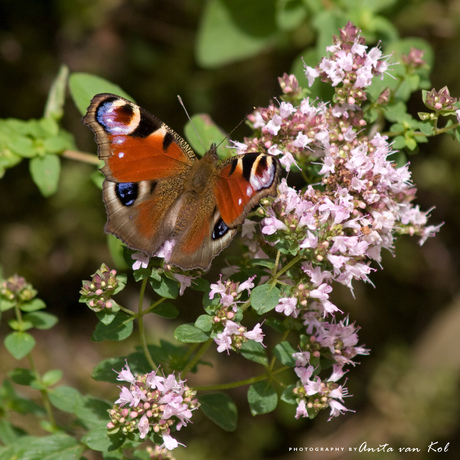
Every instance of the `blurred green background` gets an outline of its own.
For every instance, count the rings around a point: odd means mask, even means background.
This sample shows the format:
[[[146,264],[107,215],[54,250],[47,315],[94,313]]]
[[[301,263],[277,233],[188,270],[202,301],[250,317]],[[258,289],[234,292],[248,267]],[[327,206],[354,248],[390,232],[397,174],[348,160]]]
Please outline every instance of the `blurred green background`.
[[[298,0],[101,0],[4,0],[0,1],[0,118],[41,118],[49,87],[63,62],[74,72],[86,72],[108,78],[134,97],[137,102],[181,133],[186,117],[175,96],[180,94],[190,113],[207,112],[225,131],[230,131],[256,106],[266,104],[280,93],[277,78],[299,64],[299,57],[323,49],[349,18],[371,39],[382,40],[388,51],[395,36],[424,38],[434,48],[435,64],[432,70],[432,86],[439,89],[447,84],[452,96],[460,96],[457,55],[460,48],[460,0],[382,0],[378,1]],[[231,393],[239,405],[240,425],[237,433],[225,433],[200,416],[179,437],[189,447],[177,453],[177,459],[250,459],[357,458],[347,447],[357,447],[364,441],[375,447],[381,444],[421,448],[420,454],[376,453],[360,454],[358,458],[430,458],[426,448],[432,441],[451,445],[442,458],[460,458],[459,388],[460,340],[459,252],[460,248],[460,147],[447,136],[432,140],[409,157],[417,190],[417,202],[425,211],[433,206],[431,224],[445,222],[438,236],[419,248],[415,239],[405,238],[396,244],[396,257],[385,253],[383,268],[371,276],[375,286],[355,284],[355,300],[347,290],[336,287],[335,303],[362,327],[359,340],[372,350],[371,356],[361,358],[362,364],[350,372],[348,407],[357,410],[327,423],[327,413],[312,421],[293,419],[294,409],[281,404],[277,413],[255,418],[249,415],[244,388]],[[9,170],[0,181],[0,262],[5,277],[17,273],[28,278],[61,321],[59,327],[37,337],[43,369],[53,366],[64,368],[66,383],[102,396],[117,390],[90,380],[91,369],[104,357],[127,353],[126,344],[92,344],[89,339],[96,320],[78,301],[78,289],[103,262],[111,263],[103,230],[105,214],[99,191],[90,179],[95,167],[63,159],[59,193],[45,200],[30,179],[26,161]],[[96,152],[92,134],[80,121],[80,115],[69,97],[63,122],[64,127],[75,135],[80,151]],[[235,379],[235,372],[246,375],[237,357],[221,357],[205,377],[209,383]],[[343,453],[289,453],[289,447],[346,447]],[[152,343],[172,329],[172,325],[151,321]],[[198,308],[181,311],[181,320],[192,320],[201,313]],[[409,104],[414,117],[423,107],[418,93]],[[1,357],[0,374],[5,374],[15,363]],[[135,302],[136,285],[126,291],[124,303]],[[241,139],[250,132],[242,124],[231,137]],[[214,281],[219,272],[213,271],[207,277]]]

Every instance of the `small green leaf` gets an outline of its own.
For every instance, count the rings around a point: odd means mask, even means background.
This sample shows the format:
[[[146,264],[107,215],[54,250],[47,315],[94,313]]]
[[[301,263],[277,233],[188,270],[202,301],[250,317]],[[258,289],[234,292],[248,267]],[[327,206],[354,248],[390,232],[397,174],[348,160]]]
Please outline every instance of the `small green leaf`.
[[[274,410],[278,403],[278,396],[272,384],[271,383],[262,381],[263,382],[258,382],[250,386],[248,390],[248,400],[250,407],[250,409],[253,416],[268,413]]]
[[[49,390],[49,398],[52,405],[62,411],[71,413],[75,413],[77,407],[81,405],[83,401],[81,394],[74,388],[67,386],[59,386],[59,387]]]
[[[99,93],[113,93],[133,101],[133,98],[126,93],[121,87],[102,78],[97,76],[85,73],[72,73],[69,79],[69,86],[72,97],[77,107],[82,115],[85,114],[92,98]]]
[[[31,322],[23,320],[21,321],[16,320],[18,319],[12,319],[8,321],[8,324],[11,329],[15,331],[25,331],[30,329],[33,328],[33,324]]]
[[[101,400],[97,398],[87,396],[82,398],[81,404],[76,404],[74,412],[76,416],[85,427],[89,429],[97,428],[102,423],[107,423],[107,417],[108,411],[113,407],[105,401]]]
[[[44,301],[38,298],[36,298],[31,300],[20,305],[20,309],[24,312],[32,312],[46,308],[46,305]]]
[[[86,447],[73,437],[65,434],[60,433],[39,437],[27,436],[22,438],[15,458],[19,459],[36,460],[71,460],[80,459]]]
[[[117,433],[109,436],[107,429],[107,421],[101,423],[86,434],[82,439],[85,444],[94,451],[107,452],[117,449],[122,446],[126,439],[126,435],[125,435],[120,431]]]
[[[203,314],[205,315],[200,315],[194,323],[197,328],[204,332],[209,334],[212,330],[213,326],[213,318],[209,315],[207,315]]]
[[[226,431],[232,432],[236,430],[238,418],[237,408],[235,404],[227,394],[221,393],[214,393],[210,394],[201,395],[198,399],[201,405],[200,409],[206,416],[220,427]]]
[[[7,335],[4,340],[4,344],[7,349],[15,359],[19,360],[26,356],[34,347],[36,343],[34,338],[29,334],[25,332],[14,332]]]
[[[193,325],[191,324],[183,324],[176,328],[174,332],[174,336],[179,342],[186,343],[202,343],[207,341],[209,337],[202,331]]]
[[[152,310],[152,313],[154,313],[164,318],[171,319],[172,319],[176,318],[179,314],[179,310],[173,304],[165,302],[163,302],[159,304]]]
[[[245,358],[252,361],[262,365],[263,366],[268,366],[268,360],[265,349],[262,344],[258,343],[253,340],[249,340],[243,343],[241,347],[241,355]]]
[[[226,135],[223,130],[216,125],[209,115],[203,114],[198,114],[191,117],[191,120],[187,122],[184,132],[185,132],[185,136],[196,153],[203,155],[210,148],[211,144],[219,144],[224,139]],[[220,159],[225,159],[231,156],[231,152],[225,148],[224,144],[221,144],[217,150],[218,155]]]
[[[296,386],[297,385],[293,384],[287,387],[283,392],[280,398],[283,401],[289,404],[297,404],[295,394],[293,390],[294,390]]]
[[[99,321],[106,326],[112,323],[117,316],[117,312],[118,313],[120,309],[118,304],[112,299],[111,301],[113,306],[109,309],[105,309],[99,312],[96,312],[96,315]]]
[[[128,268],[128,264],[126,263],[124,255],[125,247],[124,243],[113,235],[111,234],[107,234],[107,242],[110,254],[115,264],[116,270],[125,270]]]
[[[250,297],[251,305],[257,313],[261,315],[270,311],[274,309],[278,305],[280,296],[280,290],[274,285],[265,284],[255,287],[252,291]]]
[[[47,197],[55,193],[57,189],[60,173],[60,159],[55,155],[46,154],[42,157],[35,157],[30,160],[29,164],[29,168],[32,179],[39,189],[43,196]]]
[[[151,367],[147,361],[144,354],[141,352],[136,352],[124,357],[110,358],[102,361],[95,367],[92,374],[92,378],[98,381],[104,381],[112,383],[116,383],[117,373],[120,372],[125,365],[127,360],[133,374],[143,374],[151,370]],[[162,356],[163,359],[167,357]]]
[[[35,328],[39,329],[44,330],[52,328],[58,321],[58,319],[56,316],[46,312],[36,311],[34,312],[28,313],[24,315],[23,319],[32,323]]]
[[[68,66],[62,65],[59,71],[57,76],[53,82],[51,86],[45,108],[44,115],[45,118],[52,118],[57,121],[61,119],[64,112],[64,108],[65,96],[69,71]]]
[[[49,387],[55,385],[58,381],[62,379],[63,372],[59,369],[55,369],[48,371],[43,375],[42,380],[43,384],[47,387]]]
[[[15,369],[9,372],[8,375],[14,383],[21,385],[28,386],[30,386],[35,379],[35,376],[31,370],[22,368],[15,368]]]
[[[273,39],[276,32],[275,15],[275,1],[253,0],[249,2],[245,0],[215,0],[207,2],[199,29],[196,47],[196,56],[199,63],[205,67],[213,67],[253,56],[268,46]]]
[[[92,338],[96,342],[109,340],[114,341],[120,341],[124,340],[129,337],[132,333],[133,329],[133,319],[124,313],[119,312],[114,320],[110,324],[106,325],[100,322],[97,324],[94,332]]]
[[[264,324],[273,329],[280,334],[284,334],[287,330],[287,328],[283,321],[276,317],[269,317],[271,318],[267,318],[266,322]]]
[[[179,284],[177,280],[173,280],[167,277],[163,277],[159,280],[151,278],[150,283],[155,292],[162,297],[173,299],[177,298],[179,291]]]
[[[285,366],[294,367],[295,363],[295,358],[292,356],[296,351],[289,342],[284,341],[276,345],[273,352],[277,359]]]

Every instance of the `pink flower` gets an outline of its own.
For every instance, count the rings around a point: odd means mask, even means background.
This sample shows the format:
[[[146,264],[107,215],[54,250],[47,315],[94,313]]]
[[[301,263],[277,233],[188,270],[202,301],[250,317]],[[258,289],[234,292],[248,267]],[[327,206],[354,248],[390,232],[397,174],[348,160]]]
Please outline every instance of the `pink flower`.
[[[295,418],[297,419],[301,417],[308,417],[308,414],[306,406],[306,401],[303,399],[301,399],[297,407],[296,412]]]
[[[191,276],[188,276],[176,273],[173,273],[174,278],[175,278],[179,281],[180,285],[180,290],[179,294],[182,296],[186,288],[191,286],[192,280],[195,278]]]
[[[135,261],[132,266],[133,270],[144,269],[148,267],[150,259],[145,253],[139,251],[132,254],[131,257]]]
[[[145,415],[143,415],[140,420],[138,424],[138,428],[140,432],[140,438],[143,440],[148,433],[149,429],[149,421],[147,416]]]
[[[250,331],[243,333],[243,334],[247,339],[254,340],[255,342],[263,344],[263,339],[265,335],[262,330],[260,323],[257,323],[253,329],[254,330]]]
[[[297,299],[294,297],[287,297],[283,298],[279,298],[279,304],[275,307],[275,311],[279,313],[283,313],[287,316],[292,316],[295,318],[297,318],[300,311],[297,307]]]

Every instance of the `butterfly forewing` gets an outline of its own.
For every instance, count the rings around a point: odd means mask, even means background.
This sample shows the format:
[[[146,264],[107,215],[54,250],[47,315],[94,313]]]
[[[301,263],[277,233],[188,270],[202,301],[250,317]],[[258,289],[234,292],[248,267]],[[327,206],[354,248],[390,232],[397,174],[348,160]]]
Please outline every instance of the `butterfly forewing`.
[[[196,159],[190,148],[177,134],[161,121],[140,107],[120,97],[110,94],[99,94],[93,98],[87,114],[83,120],[94,131],[98,145],[98,156],[107,162],[102,170],[108,179],[123,182],[135,182],[170,177],[175,175],[177,171],[187,171]]]

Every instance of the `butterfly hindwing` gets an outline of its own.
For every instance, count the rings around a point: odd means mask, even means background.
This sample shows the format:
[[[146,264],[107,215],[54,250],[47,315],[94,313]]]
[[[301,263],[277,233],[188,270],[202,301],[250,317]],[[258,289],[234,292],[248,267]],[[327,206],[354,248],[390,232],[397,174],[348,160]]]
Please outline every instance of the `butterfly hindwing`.
[[[220,165],[219,166],[219,171],[214,188],[217,204],[223,220],[229,227],[234,227],[243,222],[244,218],[254,205],[258,203],[263,197],[276,195],[276,189],[280,172],[280,165],[278,160],[274,157],[270,155],[259,153],[248,153],[231,158]]]

